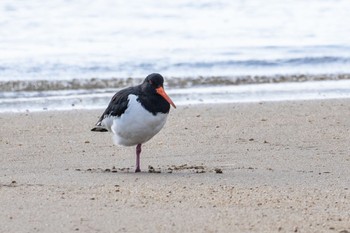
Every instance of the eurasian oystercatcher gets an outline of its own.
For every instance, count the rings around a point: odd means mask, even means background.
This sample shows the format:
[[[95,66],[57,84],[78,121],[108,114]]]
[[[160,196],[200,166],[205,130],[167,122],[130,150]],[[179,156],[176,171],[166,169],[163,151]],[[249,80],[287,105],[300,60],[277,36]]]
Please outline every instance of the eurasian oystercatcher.
[[[136,145],[136,168],[135,172],[140,172],[140,161],[141,145],[149,140],[159,132],[165,124],[171,105],[176,108],[175,104],[165,92],[163,86],[164,79],[159,73],[153,73],[146,77],[142,84],[135,86],[123,89],[116,93],[112,98],[107,108],[91,131],[106,132],[113,132],[113,143],[125,146],[132,146]]]

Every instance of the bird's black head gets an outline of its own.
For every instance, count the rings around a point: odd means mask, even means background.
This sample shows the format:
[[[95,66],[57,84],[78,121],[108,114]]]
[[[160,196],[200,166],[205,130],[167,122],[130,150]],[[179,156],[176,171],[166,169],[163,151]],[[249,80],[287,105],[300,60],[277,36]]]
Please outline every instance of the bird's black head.
[[[144,83],[145,84],[147,85],[147,89],[149,89],[150,88],[155,90],[156,88],[163,87],[164,80],[163,76],[157,73],[152,73],[145,78]]]
[[[148,75],[145,79],[141,86],[141,87],[145,92],[155,94],[162,96],[165,100],[175,108],[176,108],[175,104],[173,102],[170,98],[165,92],[163,87],[164,79],[161,74],[155,73],[151,73],[153,74]]]

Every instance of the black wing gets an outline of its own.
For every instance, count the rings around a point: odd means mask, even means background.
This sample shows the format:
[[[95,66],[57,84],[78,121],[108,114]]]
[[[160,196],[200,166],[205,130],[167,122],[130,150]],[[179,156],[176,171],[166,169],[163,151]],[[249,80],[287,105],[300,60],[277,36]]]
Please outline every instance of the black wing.
[[[98,121],[95,126],[91,131],[94,131],[107,132],[108,130],[104,128],[101,124],[102,121],[107,117],[111,116],[115,116],[119,117],[120,116],[124,113],[127,108],[129,102],[128,98],[129,94],[135,94],[135,87],[131,87],[122,90],[116,93],[112,98],[108,106]]]

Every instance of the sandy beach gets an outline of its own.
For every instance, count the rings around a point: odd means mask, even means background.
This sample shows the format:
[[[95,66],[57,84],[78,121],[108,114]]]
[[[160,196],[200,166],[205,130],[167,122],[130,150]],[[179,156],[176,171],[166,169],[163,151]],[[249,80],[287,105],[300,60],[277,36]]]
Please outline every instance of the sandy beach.
[[[0,114],[1,129],[0,138],[0,232],[225,232],[350,232],[350,100],[336,100],[181,106],[171,112],[165,128],[149,142],[144,145],[141,160],[141,173],[134,173],[135,159],[135,148],[113,146],[110,134],[89,132],[103,110],[77,110],[62,112],[58,111],[31,113],[8,113]]]

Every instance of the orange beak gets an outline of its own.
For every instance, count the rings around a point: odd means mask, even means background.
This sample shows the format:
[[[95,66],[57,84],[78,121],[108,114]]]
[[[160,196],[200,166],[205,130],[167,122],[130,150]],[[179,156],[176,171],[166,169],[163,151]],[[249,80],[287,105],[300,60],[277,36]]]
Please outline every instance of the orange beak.
[[[176,108],[175,104],[173,102],[170,98],[165,92],[163,88],[164,87],[158,87],[157,89],[156,87],[156,92],[160,95],[170,104],[175,108]]]

